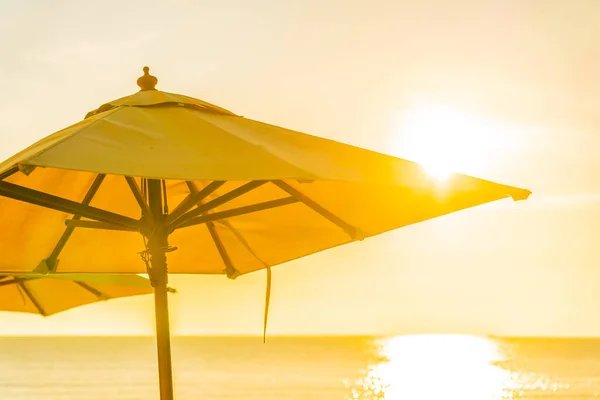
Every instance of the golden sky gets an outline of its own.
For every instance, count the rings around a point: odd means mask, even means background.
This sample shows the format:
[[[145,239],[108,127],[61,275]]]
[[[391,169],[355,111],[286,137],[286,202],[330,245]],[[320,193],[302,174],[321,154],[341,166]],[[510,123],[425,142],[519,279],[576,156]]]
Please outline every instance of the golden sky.
[[[159,89],[204,99],[247,117],[424,162],[433,160],[463,172],[533,190],[528,202],[505,201],[454,214],[274,268],[270,332],[274,334],[455,332],[521,335],[600,335],[600,249],[600,180],[594,179],[600,169],[600,55],[598,48],[600,2],[596,0],[310,1],[171,1],[0,1],[0,158],[5,158],[46,135],[82,119],[87,112],[112,99],[131,94],[144,64],[159,78]],[[175,334],[261,334],[265,275],[261,272],[231,281],[223,277],[173,276],[170,283],[181,291],[171,298],[172,327]],[[0,334],[152,334],[153,325],[151,296],[88,306],[46,319],[31,315],[0,314]],[[450,134],[455,146],[446,146]]]

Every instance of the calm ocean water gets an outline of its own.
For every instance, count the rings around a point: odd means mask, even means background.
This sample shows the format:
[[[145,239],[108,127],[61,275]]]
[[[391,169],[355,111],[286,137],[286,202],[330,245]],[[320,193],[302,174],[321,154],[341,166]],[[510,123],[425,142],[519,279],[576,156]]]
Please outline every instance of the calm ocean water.
[[[225,338],[175,337],[173,343],[176,400],[216,399],[313,400],[356,399],[415,400],[570,399],[595,399],[600,397],[600,340],[562,339],[490,339],[466,336],[402,336],[394,338],[316,337],[293,338],[271,337],[264,346],[259,338]],[[0,400],[158,400],[154,338],[42,338],[0,338]]]

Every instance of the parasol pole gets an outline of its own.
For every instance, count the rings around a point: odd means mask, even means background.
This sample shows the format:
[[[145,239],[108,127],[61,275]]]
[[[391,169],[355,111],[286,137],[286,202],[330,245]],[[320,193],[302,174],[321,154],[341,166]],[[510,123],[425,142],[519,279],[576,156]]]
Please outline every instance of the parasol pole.
[[[151,269],[150,276],[154,289],[156,331],[159,375],[160,395],[160,400],[173,400],[173,385],[171,361],[171,351],[169,317],[167,290],[167,266],[166,253],[168,246],[168,235],[165,228],[163,209],[162,188],[162,180],[148,179],[147,184],[148,202],[152,220],[152,230],[148,232],[148,251],[150,255]]]

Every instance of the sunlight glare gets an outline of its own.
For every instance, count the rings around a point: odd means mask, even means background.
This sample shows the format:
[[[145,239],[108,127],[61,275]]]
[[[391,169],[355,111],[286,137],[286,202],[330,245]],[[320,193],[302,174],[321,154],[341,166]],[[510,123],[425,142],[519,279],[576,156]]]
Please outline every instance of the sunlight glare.
[[[353,392],[353,399],[360,400],[398,400],[402,399],[419,400],[444,399],[469,400],[492,400],[511,399],[514,387],[510,373],[494,364],[503,360],[502,352],[493,341],[479,337],[463,335],[413,335],[396,337],[383,340],[380,344],[380,354],[387,360],[372,367],[360,383],[360,389]]]
[[[420,163],[428,174],[435,179],[442,180],[457,172],[480,176],[486,172],[492,156],[508,148],[515,136],[512,128],[495,124],[483,118],[455,109],[438,105],[428,104],[409,108],[399,114],[397,119],[394,123],[394,149],[395,155]]]

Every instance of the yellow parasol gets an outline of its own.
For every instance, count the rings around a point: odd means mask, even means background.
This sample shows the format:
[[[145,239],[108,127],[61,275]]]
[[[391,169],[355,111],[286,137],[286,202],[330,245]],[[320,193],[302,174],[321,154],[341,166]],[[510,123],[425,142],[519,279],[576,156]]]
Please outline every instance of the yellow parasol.
[[[140,92],[105,104],[90,113],[82,121],[49,136],[0,164],[0,271],[18,273],[31,271],[149,273],[154,285],[161,400],[173,398],[167,296],[167,273],[224,274],[231,278],[265,268],[270,279],[270,267],[320,251],[470,207],[509,197],[519,200],[528,198],[530,191],[458,174],[441,183],[430,178],[417,163],[248,119],[201,100],[156,90],[157,81],[145,66],[143,75],[138,81]]]

